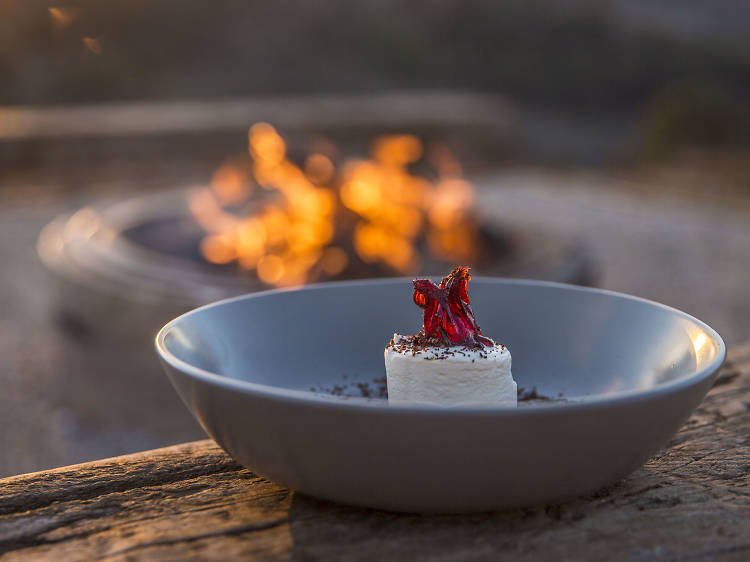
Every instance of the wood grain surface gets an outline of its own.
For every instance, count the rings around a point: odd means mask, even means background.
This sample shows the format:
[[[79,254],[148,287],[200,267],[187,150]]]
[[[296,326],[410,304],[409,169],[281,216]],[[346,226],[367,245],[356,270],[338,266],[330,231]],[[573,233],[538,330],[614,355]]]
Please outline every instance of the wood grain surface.
[[[500,559],[525,560],[655,560],[750,560],[750,343],[734,347],[712,391],[665,450],[623,481],[594,495],[560,504],[495,513],[464,516],[404,515],[361,509],[319,501],[284,489],[237,465],[209,440],[0,480],[0,560],[53,560],[215,559],[378,560],[477,560]]]

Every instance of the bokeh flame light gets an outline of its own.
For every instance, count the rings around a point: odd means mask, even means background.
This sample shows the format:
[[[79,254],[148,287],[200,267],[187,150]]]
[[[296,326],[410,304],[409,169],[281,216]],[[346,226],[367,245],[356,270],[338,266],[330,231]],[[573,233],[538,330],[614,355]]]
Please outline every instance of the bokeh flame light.
[[[461,166],[446,146],[435,146],[425,153],[422,141],[413,135],[390,135],[377,138],[373,144],[370,159],[349,161],[337,166],[332,155],[323,151],[310,153],[301,167],[289,159],[286,142],[269,123],[257,123],[250,128],[248,138],[250,165],[225,164],[214,172],[210,186],[190,193],[189,208],[205,234],[200,244],[201,255],[214,265],[236,263],[241,269],[255,272],[260,280],[272,286],[297,285],[342,274],[357,261],[379,265],[395,274],[415,273],[421,264],[420,247],[424,245],[433,258],[449,262],[471,262],[476,256],[477,229],[472,213],[473,188],[461,175]],[[436,179],[432,180],[410,173],[409,166],[422,161],[430,162]]]
[[[48,12],[55,27],[59,29],[64,29],[70,26],[78,17],[78,9],[66,7],[48,7]]]

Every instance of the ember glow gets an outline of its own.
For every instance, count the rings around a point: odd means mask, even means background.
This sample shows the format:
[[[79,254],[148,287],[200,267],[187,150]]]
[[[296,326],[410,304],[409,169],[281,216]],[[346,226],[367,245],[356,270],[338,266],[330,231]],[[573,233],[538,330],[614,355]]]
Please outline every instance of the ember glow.
[[[75,21],[78,16],[78,12],[75,8],[49,7],[48,12],[53,23],[58,29],[63,29],[68,27]]]
[[[241,269],[255,272],[261,281],[274,286],[289,286],[337,276],[359,263],[379,266],[387,273],[407,274],[416,272],[421,264],[420,251],[426,251],[440,261],[471,261],[475,258],[477,231],[472,215],[473,187],[461,177],[461,166],[446,147],[436,146],[426,152],[421,139],[411,135],[393,135],[378,137],[373,143],[369,159],[336,162],[335,149],[310,153],[299,166],[288,155],[286,142],[270,124],[258,123],[251,127],[248,134],[249,164],[228,163],[215,171],[210,187],[194,191],[189,200],[189,209],[205,233],[200,246],[202,257],[214,264],[236,263]],[[433,181],[413,173],[408,168],[418,162],[427,162],[434,175]]]
[[[102,45],[100,40],[96,38],[92,37],[83,37],[82,42],[85,48],[90,52],[97,55],[102,53]]]

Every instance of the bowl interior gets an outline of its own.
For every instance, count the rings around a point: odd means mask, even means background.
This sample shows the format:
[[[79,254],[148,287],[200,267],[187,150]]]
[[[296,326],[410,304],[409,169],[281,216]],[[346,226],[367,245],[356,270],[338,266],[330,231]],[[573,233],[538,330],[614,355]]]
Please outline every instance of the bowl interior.
[[[699,321],[679,311],[644,300],[615,293],[551,283],[476,278],[469,284],[472,304],[483,333],[506,345],[512,353],[514,377],[521,388],[535,388],[543,396],[581,399],[647,390],[694,376],[721,360],[723,345],[717,334]],[[408,278],[373,281],[333,283],[292,290],[254,294],[200,308],[173,321],[161,332],[163,352],[180,362],[220,376],[278,388],[366,396],[384,375],[383,349],[394,332],[415,333],[421,325],[421,311],[411,302],[411,282]]]

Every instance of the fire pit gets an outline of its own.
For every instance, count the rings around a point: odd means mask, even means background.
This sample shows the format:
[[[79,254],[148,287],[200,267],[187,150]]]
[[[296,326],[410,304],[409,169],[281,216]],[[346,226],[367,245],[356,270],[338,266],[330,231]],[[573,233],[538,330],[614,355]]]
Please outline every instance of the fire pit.
[[[208,263],[201,257],[199,246],[205,234],[190,213],[189,200],[196,188],[179,188],[162,193],[126,200],[96,204],[57,218],[40,233],[38,251],[43,261],[56,275],[57,286],[65,293],[57,300],[62,308],[76,308],[75,316],[81,316],[80,307],[88,299],[97,297],[119,299],[152,308],[157,317],[161,311],[166,319],[175,312],[224,298],[273,287],[235,268]],[[473,268],[474,274],[513,277],[522,277],[589,285],[595,281],[593,264],[586,248],[576,243],[538,230],[505,230],[501,224],[481,225],[480,232],[489,248],[482,264]],[[432,259],[412,274],[438,274],[445,269],[445,264]],[[349,275],[339,274],[336,279],[364,278],[362,270],[352,270]],[[382,276],[390,273],[372,268],[373,276]],[[151,328],[158,328],[158,321]]]
[[[52,222],[40,235],[38,251],[49,268],[92,289],[153,305],[187,307],[251,291],[330,280],[438,273],[457,263],[470,263],[476,274],[517,277],[524,276],[584,284],[592,280],[585,253],[580,246],[539,231],[511,231],[481,216],[472,185],[461,177],[461,165],[444,145],[433,146],[433,169],[420,175],[409,168],[421,166],[425,150],[419,138],[409,135],[388,135],[375,140],[371,158],[333,163],[333,157],[317,152],[307,156],[304,169],[291,162],[283,139],[269,124],[261,123],[250,128],[250,158],[223,165],[215,173],[210,186],[194,186],[136,198],[90,206]]]

